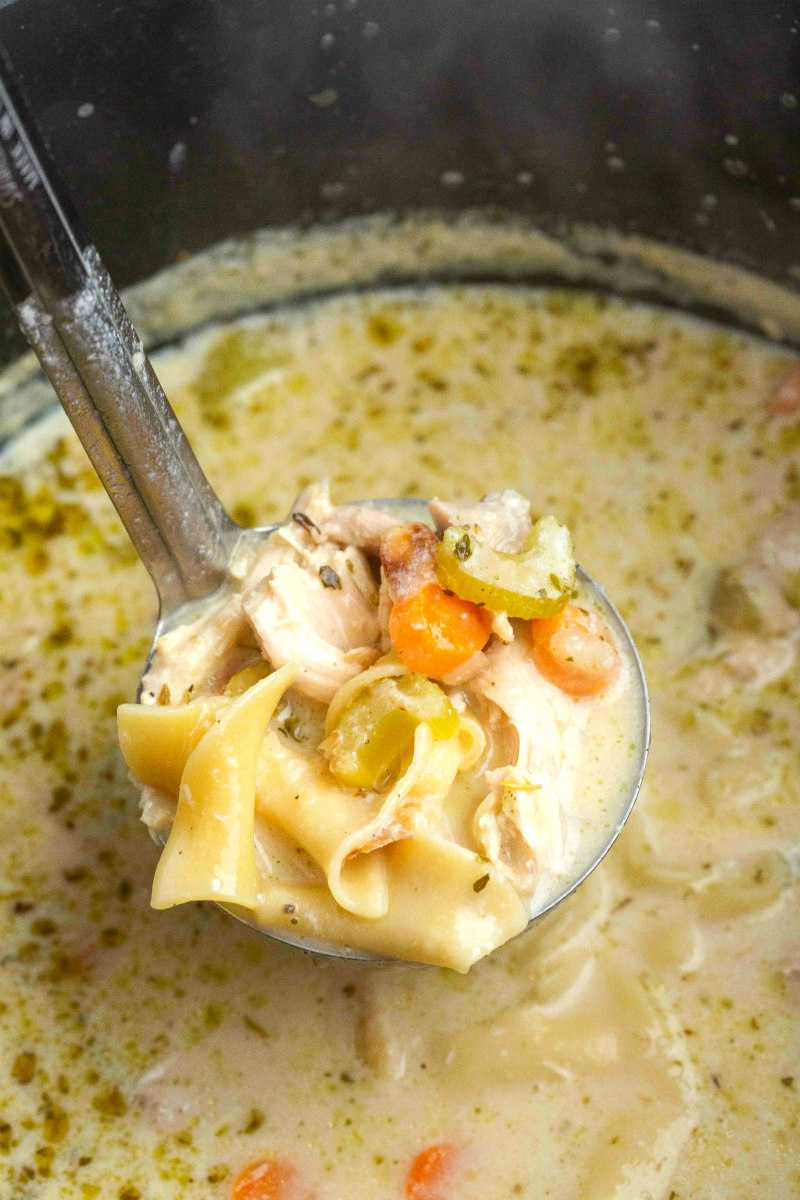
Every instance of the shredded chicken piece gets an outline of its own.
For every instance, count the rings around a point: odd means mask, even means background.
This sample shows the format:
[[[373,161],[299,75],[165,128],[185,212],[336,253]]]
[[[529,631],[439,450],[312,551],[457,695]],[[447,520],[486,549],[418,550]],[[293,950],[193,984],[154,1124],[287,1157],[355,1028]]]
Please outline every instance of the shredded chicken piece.
[[[213,693],[221,689],[234,672],[230,668],[232,658],[236,657],[240,643],[246,647],[251,637],[238,597],[234,595],[213,606],[193,622],[181,625],[159,638],[152,660],[143,682],[142,703],[155,704],[166,686],[172,703],[181,703],[188,695]]]
[[[384,535],[397,523],[397,518],[383,511],[364,505],[331,505],[327,480],[310,485],[301,492],[293,506],[292,513],[301,519],[305,518],[312,523],[312,532],[318,533],[319,538],[377,553]]]
[[[694,675],[692,682],[692,692],[700,701],[711,702],[724,700],[739,688],[744,687],[758,691],[781,678],[791,669],[796,657],[796,640],[788,637],[759,638],[754,636],[738,635],[718,644],[718,654]]]
[[[355,546],[374,553],[379,550],[383,537],[397,522],[397,518],[379,510],[357,505],[342,505],[334,508],[328,518],[323,522],[322,529],[326,537],[341,544]]]
[[[152,839],[158,844],[163,844],[168,834],[174,819],[176,804],[174,799],[153,786],[138,784],[141,788],[140,805],[141,818],[148,830]]]
[[[300,516],[302,525],[307,523],[302,518],[307,518],[308,527],[319,532],[322,523],[334,508],[330,499],[328,479],[324,479],[312,483],[302,489],[292,505],[291,515],[294,520],[296,514]]]
[[[797,592],[800,581],[800,504],[794,504],[764,528],[743,561],[721,571],[711,598],[711,616],[714,639],[710,662],[694,677],[693,690],[704,700],[723,699],[738,687],[760,689],[782,677],[793,665],[800,640],[800,611]]]
[[[565,734],[568,726],[577,721],[576,705],[540,676],[526,647],[520,641],[505,645],[497,642],[486,651],[487,669],[472,681],[469,690],[491,702],[515,744],[509,765],[490,770],[486,776],[491,789],[476,811],[473,832],[490,860],[520,891],[531,893],[543,868],[552,866],[565,854],[566,838],[562,799],[567,784],[565,764]]]
[[[329,701],[342,685],[372,663],[379,655],[376,645],[380,631],[377,606],[377,588],[366,558],[359,550],[335,550],[322,544],[315,551],[306,553],[304,562],[278,561],[263,578],[247,587],[243,595],[243,608],[265,655],[276,669],[292,661],[298,664],[300,673],[294,685],[301,693],[321,701]]]
[[[800,614],[795,597],[791,597],[792,585],[797,584],[800,576],[800,504],[794,504],[775,520],[766,526],[743,560],[721,572],[712,597],[712,618],[718,632],[741,631],[770,636],[786,635],[800,630]]]
[[[502,492],[490,494],[477,504],[446,503],[435,496],[429,503],[429,509],[439,532],[452,525],[467,525],[475,528],[479,537],[493,549],[500,552],[517,553],[521,551],[532,528],[529,501],[512,489],[507,489]]]
[[[795,572],[800,570],[800,502],[790,506],[775,520],[767,526],[756,547],[756,552],[760,560],[775,573]]]
[[[362,973],[359,977],[355,998],[354,1044],[356,1053],[361,1062],[379,1078],[397,1080],[405,1076],[408,1056],[414,1052],[416,1042],[420,1040],[419,1029],[403,1026],[403,1012],[393,1011],[397,1004],[397,989],[391,985],[387,988],[384,975]]]
[[[392,601],[396,603],[415,595],[428,584],[437,582],[436,565],[436,538],[431,529],[419,522],[393,526],[384,537],[380,549],[380,554],[384,575]]]
[[[514,638],[514,629],[506,612],[502,611],[492,612],[492,633],[505,643],[510,643]]]
[[[488,664],[487,658],[483,651],[478,651],[440,681],[448,687],[459,687],[473,679],[487,668]]]

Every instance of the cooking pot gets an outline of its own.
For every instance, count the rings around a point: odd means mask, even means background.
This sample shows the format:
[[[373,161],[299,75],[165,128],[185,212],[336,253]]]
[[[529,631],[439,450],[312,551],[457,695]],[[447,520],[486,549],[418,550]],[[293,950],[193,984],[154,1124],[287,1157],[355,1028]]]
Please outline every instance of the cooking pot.
[[[400,0],[10,0],[0,3],[0,45],[33,114],[61,185],[115,278],[150,348],[218,316],[300,300],[314,293],[424,279],[513,280],[591,286],[678,306],[800,347],[800,2],[787,0],[779,6],[691,0]],[[709,1123],[728,1141],[737,1096],[753,1094],[752,1111],[768,1114],[772,1140],[738,1137],[754,1147],[741,1168],[753,1185],[792,1170],[790,1153],[768,1157],[790,1126],[794,1060],[778,1071],[779,1034],[770,1037],[764,1056],[751,1050],[766,1004],[777,1004],[772,961],[753,952],[753,965],[769,982],[768,1000],[751,1008],[746,953],[762,933],[732,948],[744,982],[734,1001],[713,994],[722,977],[714,960],[700,983],[714,998],[709,1036],[677,1104],[697,1092]],[[135,1083],[146,1103],[173,1109],[176,1146],[192,1126],[183,1112],[183,1031],[193,1039],[196,1015],[207,1014],[209,1028],[219,1008],[216,978],[206,987],[198,971],[198,985],[163,992],[163,1005],[136,1021],[135,997],[123,1024],[102,998],[110,975],[89,986],[74,1019],[85,1021],[102,1072],[127,1071],[126,1060],[111,1062],[126,1044],[164,1046],[164,1054]],[[255,1007],[235,1063],[260,1104],[230,1123],[206,1179],[224,1188],[246,1164],[247,1141],[264,1120],[259,1092],[263,1075],[270,1104],[284,1082],[283,1042],[263,1027]],[[11,314],[0,298],[0,369],[0,442],[54,400],[30,355],[15,363],[25,349]],[[624,1157],[637,1138],[654,1146],[654,1190],[673,1169],[642,1101],[656,1044],[647,1024],[634,1042],[633,1082],[620,1125]],[[708,750],[708,765],[727,796],[751,761],[764,764],[766,788],[773,787],[769,740],[758,741],[771,713],[758,708],[742,742],[738,728],[721,766]],[[656,892],[660,919],[653,935],[688,973],[701,958],[693,914],[665,890]],[[371,986],[332,971],[327,977],[334,1021],[355,1022]],[[385,1145],[364,1144],[370,1168],[407,1171],[413,1147],[390,1130]],[[523,1080],[531,1112],[540,1107],[542,1122],[531,1132],[527,1120],[518,1139],[521,1149],[562,1136],[533,1083]],[[715,1174],[718,1195],[727,1187],[721,1143],[711,1131],[688,1170]],[[284,1023],[305,1040],[304,1012],[310,1012],[317,988],[299,955],[286,978],[300,980],[298,1020]],[[46,1031],[72,1003],[72,982],[63,992],[44,975],[36,997],[44,995]],[[233,940],[231,981],[242,962],[250,995],[269,989],[260,959],[249,960]],[[669,1135],[675,1154],[690,1158],[695,1108],[687,1107]],[[91,1121],[117,1115],[124,1096],[104,1086],[87,1111]],[[300,1062],[349,1036],[337,1027],[323,1044],[319,1031],[334,1030],[333,1023],[309,1029]],[[169,955],[189,925],[186,913],[156,916]],[[484,1020],[489,967],[470,987],[470,1028]],[[142,886],[134,945],[152,948]],[[736,1073],[717,1075],[717,1048],[729,1034]],[[408,1111],[423,1112],[422,1063],[406,1094]],[[53,817],[55,856],[73,827],[71,813]],[[399,1095],[392,1050],[380,1048],[389,1080],[381,1096]],[[585,915],[603,911],[588,889],[580,890],[589,937],[601,936]],[[73,1158],[82,1154],[82,1133],[74,1121],[65,1149]],[[669,1081],[681,1068],[666,1039],[661,1052]],[[405,1010],[408,994],[399,988],[397,1002],[386,1003],[387,1023]],[[466,990],[443,981],[441,988],[466,1012]],[[206,1058],[213,1073],[218,1061],[198,1039],[193,1070]],[[27,1046],[22,1044],[14,1081],[26,1087]],[[557,1166],[571,1170],[575,1150],[566,1139]],[[436,1092],[436,1114],[458,1104],[445,1090]],[[756,506],[739,540],[757,531],[763,506]],[[478,1055],[464,1086],[479,1078],[490,1058]],[[209,957],[224,942],[205,926],[204,943]],[[130,1127],[109,1130],[112,1159]],[[355,1080],[333,1056],[338,1084],[351,1088]],[[501,1168],[508,1143],[499,1140],[488,1161]],[[97,877],[116,895],[116,865]],[[37,762],[22,783],[40,789]],[[667,1109],[667,1131],[672,1129],[672,1099],[648,1106]],[[67,692],[54,714],[82,702]],[[133,1152],[149,1144],[150,1132],[132,1138]],[[704,579],[711,576],[713,553],[700,559]],[[120,929],[109,925],[107,949],[113,952]],[[795,956],[785,972],[787,986],[798,977]],[[279,987],[276,996],[292,1018],[292,1002]],[[323,1170],[313,1149],[301,1165]],[[53,792],[53,812],[68,791],[60,785]],[[118,1189],[114,1174],[114,1195],[139,1195],[138,1187]],[[228,1083],[215,1083],[221,1113]],[[78,788],[93,787],[86,763]],[[720,544],[719,566],[729,562],[730,548]],[[93,926],[95,878],[88,875]],[[448,1044],[472,1054],[469,1039]],[[83,1080],[90,1057],[74,1066]],[[413,1000],[411,1015],[425,1011],[423,1001]],[[768,851],[783,870],[790,870],[779,853]],[[294,1107],[273,1103],[293,1121]],[[784,1028],[777,1008],[770,1029]],[[769,1063],[771,1093],[766,1090],[764,1061]],[[107,1011],[113,1013],[107,1031],[100,1030]],[[92,1169],[102,1181],[102,1155]],[[359,238],[362,226],[381,236]],[[333,1139],[341,1135],[323,1113]],[[253,1138],[253,1153],[269,1147]],[[83,1104],[82,1084],[71,1103]],[[624,494],[610,512],[623,512]],[[686,878],[675,866],[681,893]],[[763,481],[771,460],[757,469]],[[500,1056],[489,1038],[491,1061]],[[652,477],[667,478],[665,465]],[[148,1149],[142,1171],[152,1166]]]

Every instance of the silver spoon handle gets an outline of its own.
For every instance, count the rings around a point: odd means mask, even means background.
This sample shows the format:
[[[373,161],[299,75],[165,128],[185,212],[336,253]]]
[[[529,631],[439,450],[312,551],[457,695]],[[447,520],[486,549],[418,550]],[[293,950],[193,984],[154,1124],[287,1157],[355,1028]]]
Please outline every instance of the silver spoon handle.
[[[208,482],[163,391],[134,328],[94,246],[82,244],[48,180],[20,113],[19,101],[10,97],[7,83],[0,79],[0,226],[7,246],[0,256],[0,280],[8,293],[23,331],[39,359],[158,590],[163,613],[213,592],[225,580],[227,563],[241,530],[230,518]]]

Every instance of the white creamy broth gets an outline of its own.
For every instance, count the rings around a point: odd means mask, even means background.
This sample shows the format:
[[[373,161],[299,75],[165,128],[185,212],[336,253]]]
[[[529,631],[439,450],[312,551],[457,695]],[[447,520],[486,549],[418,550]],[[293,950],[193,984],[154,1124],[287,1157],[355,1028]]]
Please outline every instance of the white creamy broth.
[[[156,616],[152,588],[63,418],[54,416],[10,450],[3,465],[2,800],[0,1042],[0,1192],[11,1197],[226,1198],[246,1164],[271,1155],[293,1162],[318,1200],[403,1197],[411,1159],[436,1142],[464,1147],[441,1191],[459,1199],[794,1196],[800,1186],[797,1116],[798,898],[792,870],[800,840],[796,748],[800,725],[797,663],[763,686],[707,687],[709,600],[718,569],[735,562],[800,492],[797,428],[765,415],[764,401],[791,362],[780,349],[669,313],[585,294],[473,287],[347,297],[205,333],[158,357],[159,374],[215,486],[240,521],[280,520],[300,487],[326,474],[337,496],[479,494],[512,486],[574,529],[579,562],[614,596],[641,649],[653,697],[654,737],[646,783],[630,826],[589,882],[537,927],[462,976],[424,967],[369,968],[315,960],[269,942],[207,905],[154,913],[147,906],[156,850],[145,836],[115,743],[114,708],[133,693]]]

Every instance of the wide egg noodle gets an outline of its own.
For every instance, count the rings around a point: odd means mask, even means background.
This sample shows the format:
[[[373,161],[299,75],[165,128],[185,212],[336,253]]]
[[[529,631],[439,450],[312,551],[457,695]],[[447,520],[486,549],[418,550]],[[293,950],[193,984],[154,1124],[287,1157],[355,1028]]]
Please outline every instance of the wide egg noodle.
[[[406,768],[383,800],[376,816],[369,824],[354,831],[340,846],[337,857],[342,866],[360,855],[369,853],[424,828],[435,830],[441,822],[442,806],[461,764],[461,746],[458,736],[438,741],[424,721],[415,730],[412,756]]]
[[[191,752],[182,774],[175,820],[155,872],[151,902],[154,908],[163,909],[195,899],[225,901],[252,909],[258,904],[258,877],[255,861],[254,826],[256,781],[259,750],[270,719],[280,699],[297,672],[290,664],[255,685],[222,709],[216,721]]]
[[[390,845],[365,860],[380,858],[385,867],[388,885],[386,913],[371,920],[343,910],[325,886],[270,884],[255,917],[263,925],[363,949],[389,957],[400,957],[466,972],[472,964],[524,929],[528,920],[527,909],[511,885],[490,869],[477,855],[438,836],[416,835]]]
[[[444,1084],[454,1089],[485,1089],[537,1083],[541,1089],[576,1082],[588,1097],[602,1098],[604,1122],[587,1144],[588,1155],[575,1196],[577,1200],[632,1200],[663,1195],[661,1186],[674,1170],[678,1154],[696,1118],[698,1080],[680,1024],[661,985],[643,973],[638,979],[630,974],[624,961],[599,963],[588,956],[580,982],[569,981],[560,996],[554,994],[548,1003],[517,1004],[493,1017],[451,1033],[442,1033],[426,1051],[427,1061],[440,1069]]]
[[[158,706],[127,703],[119,706],[117,714],[119,744],[127,766],[141,784],[157,789],[176,800],[183,772],[190,755],[206,732],[212,727],[220,710],[227,702],[223,697],[209,696],[187,704],[178,706]]]
[[[342,908],[355,915],[374,919],[386,915],[389,905],[389,887],[384,859],[379,854],[380,849],[422,830],[436,831],[441,823],[442,806],[460,766],[464,745],[457,735],[445,740],[436,740],[425,722],[416,729],[411,760],[385,796],[344,787],[332,777],[324,764],[286,746],[272,730],[262,746],[257,789],[258,815],[291,836],[322,867],[333,899]]]
[[[326,733],[331,733],[348,704],[363,690],[385,678],[397,678],[410,674],[409,670],[393,652],[382,657],[379,661],[363,670],[359,675],[343,684],[332,698],[328,707],[325,720]]]
[[[341,848],[346,839],[372,817],[380,802],[372,793],[360,793],[337,782],[320,759],[310,757],[289,746],[274,730],[269,730],[261,745],[256,782],[256,805],[259,816],[268,824],[276,827],[295,841],[321,868],[334,892],[336,903],[345,909],[365,917],[377,917],[385,913],[388,903],[388,887],[384,862],[378,855],[365,855],[343,868]]]
[[[476,719],[464,713],[460,713],[460,725],[458,735],[460,746],[460,763],[458,768],[459,774],[471,771],[475,768],[484,753],[487,742],[486,733]]]
[[[666,857],[658,843],[655,824],[640,813],[634,812],[629,820],[620,842],[625,873],[633,886],[671,894],[690,903],[705,920],[725,920],[737,916],[757,913],[778,903],[792,886],[794,875],[790,861],[780,850],[765,847],[694,866]]]

